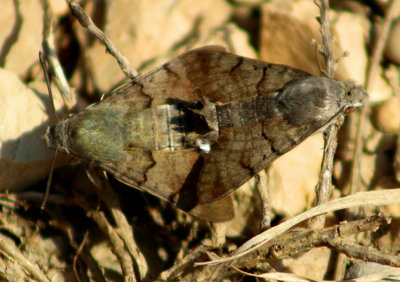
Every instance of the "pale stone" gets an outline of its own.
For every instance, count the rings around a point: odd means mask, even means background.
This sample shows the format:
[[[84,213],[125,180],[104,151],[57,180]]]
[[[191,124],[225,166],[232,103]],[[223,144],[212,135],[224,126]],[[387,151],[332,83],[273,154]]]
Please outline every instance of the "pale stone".
[[[318,179],[323,150],[323,139],[321,133],[310,137],[294,149],[280,157],[278,160],[274,161],[267,171],[267,184],[271,198],[273,211],[282,215],[290,217],[296,215],[301,212],[310,207],[315,195],[315,189]]]
[[[54,154],[47,147],[42,137],[48,124],[48,95],[32,89],[23,84],[15,74],[2,69],[0,69],[0,190],[8,190],[21,189],[49,175],[51,159]],[[58,108],[62,104],[58,102]]]
[[[381,104],[377,106],[376,110],[376,114],[374,116],[374,123],[377,128],[382,131],[386,133],[393,134],[400,134],[400,96],[395,96]]]
[[[152,60],[160,56],[170,54],[165,58],[165,62],[174,55],[169,53],[176,47],[185,47],[186,42],[194,42],[199,37],[212,34],[212,30],[221,26],[228,18],[232,8],[226,1],[218,0],[196,1],[192,0],[188,1],[162,0],[150,1],[118,0],[109,2],[107,9],[105,33],[123,55],[127,57],[133,67],[138,67],[148,60]],[[97,85],[102,91],[107,91],[126,76],[121,72],[114,58],[105,52],[105,47],[96,41],[87,53],[94,65],[93,74]],[[157,66],[151,64],[152,68]]]
[[[387,41],[385,52],[387,57],[391,60],[397,64],[400,64],[400,18],[397,19],[397,20],[393,22]]]
[[[4,68],[19,75],[24,74],[32,65],[38,61],[38,54],[41,49],[42,37],[42,18],[43,10],[39,0],[26,0],[22,1],[1,1],[0,32],[0,42],[1,50],[0,65],[4,66]]]

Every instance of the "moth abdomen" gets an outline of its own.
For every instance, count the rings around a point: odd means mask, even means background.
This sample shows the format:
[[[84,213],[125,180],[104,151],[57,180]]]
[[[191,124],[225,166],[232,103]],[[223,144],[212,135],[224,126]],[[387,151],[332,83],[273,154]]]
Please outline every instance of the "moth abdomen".
[[[230,103],[221,104],[217,104],[216,107],[218,119],[218,126],[220,130],[231,127],[242,127],[254,125],[260,123],[262,123],[278,114],[274,107],[274,99],[275,99],[273,95],[266,95],[262,96],[257,96],[246,98]]]
[[[129,116],[130,124],[130,131],[128,143],[128,148],[139,148],[148,150],[163,151],[174,151],[191,148],[198,148],[202,142],[198,142],[202,136],[208,136],[209,132],[214,131],[209,126],[205,117],[198,113],[194,109],[178,104],[165,104],[153,108],[149,108]]]

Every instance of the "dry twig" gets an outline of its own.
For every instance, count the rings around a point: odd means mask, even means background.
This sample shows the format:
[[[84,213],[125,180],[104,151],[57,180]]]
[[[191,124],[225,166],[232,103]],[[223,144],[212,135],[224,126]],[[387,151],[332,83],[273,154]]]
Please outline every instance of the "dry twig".
[[[119,237],[124,243],[124,245],[135,265],[137,266],[138,276],[142,278],[146,275],[148,269],[146,261],[143,255],[140,251],[135,241],[133,232],[132,227],[128,222],[125,216],[122,211],[118,198],[114,190],[111,188],[109,183],[105,176],[99,172],[92,171],[88,171],[89,177],[98,189],[98,194],[99,198],[105,202],[110,210],[112,214],[116,224],[115,232],[117,233]]]
[[[331,241],[338,242],[334,240],[345,238],[363,232],[373,232],[383,225],[390,224],[391,218],[382,215],[378,215],[363,219],[350,222],[345,222],[320,230],[312,230],[299,228],[283,234],[273,239],[256,251],[245,256],[235,261],[231,266],[234,268],[241,268],[254,269],[256,266],[268,264],[270,260],[274,261],[290,257],[294,257],[302,254],[316,247],[329,247],[346,254],[352,254],[353,258],[363,259],[365,255],[365,250],[358,245],[348,246],[348,250],[341,248],[336,249],[332,247]],[[387,255],[375,250],[375,256],[370,260],[379,263],[384,263],[389,259],[395,262],[398,257]],[[220,272],[215,278],[216,281],[222,280],[227,273],[228,268],[224,266],[225,272]],[[364,251],[357,251],[361,248]],[[386,258],[383,261],[382,257]]]
[[[230,256],[226,258],[205,262],[196,263],[196,265],[207,265],[224,263],[233,261],[248,254],[257,249],[274,238],[282,234],[299,223],[312,217],[332,211],[366,205],[383,205],[400,204],[400,189],[390,189],[392,190],[379,191],[361,192],[345,197],[343,197],[315,207],[292,218],[272,228],[261,233],[249,240],[241,246]]]
[[[361,259],[365,261],[373,262],[392,266],[396,267],[400,267],[400,256],[386,254],[377,250],[372,249],[363,247],[350,241],[340,238],[334,238],[326,241],[329,247],[341,253],[343,253],[347,256],[351,258]]]
[[[267,185],[267,181],[266,178],[267,178],[265,170],[261,170],[256,176],[256,187],[261,199],[262,207],[262,211],[263,215],[261,225],[260,223],[260,228],[261,230],[265,230],[266,228],[270,227],[271,221],[271,200],[268,189]]]
[[[54,41],[53,26],[53,16],[49,5],[48,0],[43,0],[41,1],[43,8],[43,32],[42,45],[45,55],[46,60],[47,60],[54,75],[56,79],[56,84],[63,98],[64,102],[69,109],[74,103],[72,92],[64,73],[63,69],[59,61],[55,51]]]
[[[136,281],[136,277],[131,258],[129,253],[126,251],[123,240],[119,236],[107,219],[103,212],[91,210],[86,214],[95,221],[98,225],[107,235],[113,248],[113,252],[116,256],[121,266],[121,268],[125,281],[129,281],[131,282]]]
[[[13,260],[29,273],[30,276],[37,281],[50,281],[50,280],[41,270],[38,266],[34,264],[29,260],[21,253],[19,249],[12,244],[7,239],[2,236],[0,236],[0,252],[6,257]]]
[[[282,259],[299,255],[308,251],[315,247],[330,246],[329,241],[338,238],[346,237],[363,232],[376,231],[380,226],[390,224],[391,219],[385,216],[377,215],[364,219],[348,222],[343,222],[339,224],[319,230],[299,229],[295,229],[276,238],[275,238],[261,248],[256,252],[237,261],[235,265],[242,267],[242,265],[252,265],[247,261],[250,259],[264,260],[273,259]],[[362,259],[362,257],[357,258]]]
[[[344,118],[343,116],[339,116],[336,121],[336,122],[328,126],[324,133],[324,152],[318,182],[316,186],[316,201],[315,205],[319,205],[328,201],[331,194],[333,162],[337,146],[337,137],[338,131],[343,122]],[[322,56],[324,57],[326,69],[326,73],[328,77],[332,78],[334,73],[334,59],[332,53],[332,41],[330,32],[329,13],[329,5],[328,0],[321,0],[319,5],[320,11],[320,19],[322,41],[323,45]],[[320,216],[312,219],[309,223],[310,227],[316,229],[325,227],[325,215]]]
[[[87,216],[92,219],[105,234],[108,238],[112,247],[112,250],[118,260],[121,267],[123,278],[124,276],[124,281],[137,281],[136,277],[140,277],[135,274],[134,264],[131,257],[129,253],[126,249],[123,241],[115,229],[110,223],[104,213],[101,211],[91,203],[86,200],[86,198],[81,195],[74,197],[75,201],[82,209],[86,211]]]
[[[117,61],[121,69],[130,79],[134,79],[138,74],[138,73],[135,69],[131,67],[129,62],[127,58],[123,56],[115,46],[93,22],[91,19],[84,11],[77,1],[73,0],[67,0],[69,6],[72,12],[78,20],[82,26],[88,29],[90,33],[91,33],[105,46],[107,50]]]
[[[377,76],[379,68],[378,67],[382,59],[384,48],[386,44],[387,38],[389,34],[389,30],[393,20],[396,14],[400,9],[400,0],[393,0],[391,2],[381,28],[379,34],[374,43],[374,47],[367,71],[367,78],[365,83],[365,87],[368,92]],[[362,129],[364,128],[364,124],[366,120],[368,109],[368,103],[361,111],[358,118],[355,122],[357,124],[356,128],[357,128],[355,145],[353,155],[353,160],[351,170],[351,174],[350,193],[354,193],[359,191],[358,183],[360,183],[360,158],[362,151],[362,144],[363,134]]]
[[[389,29],[396,13],[400,8],[400,0],[393,0],[391,2],[381,28],[380,33],[376,39],[367,72],[367,78],[365,82],[365,88],[367,92],[371,90],[371,86],[378,73],[378,67],[382,59],[385,44],[389,33]],[[367,118],[367,114],[369,110],[368,102],[355,117],[356,131],[354,148],[350,172],[351,178],[350,180],[349,195],[360,191],[359,187],[360,179],[360,168],[361,164],[360,159],[362,154],[363,142],[363,129]],[[334,278],[337,279],[341,279],[343,275],[347,259],[343,255],[339,256]],[[347,216],[349,220],[350,215],[348,212]]]
[[[75,226],[70,221],[66,220],[64,216],[57,213],[52,210],[49,210],[52,219],[49,223],[52,227],[62,232],[68,240],[69,244],[76,252],[74,257],[73,266],[74,273],[77,280],[81,282],[81,278],[77,270],[77,263],[79,258],[84,263],[94,280],[101,282],[106,281],[106,280],[97,261],[93,258],[87,249],[86,245],[88,232],[86,232],[80,244],[77,243],[74,238]]]

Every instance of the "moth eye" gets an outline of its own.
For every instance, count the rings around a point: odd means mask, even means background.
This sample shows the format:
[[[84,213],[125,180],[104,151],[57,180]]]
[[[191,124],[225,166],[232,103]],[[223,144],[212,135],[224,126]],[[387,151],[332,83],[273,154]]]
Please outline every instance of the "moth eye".
[[[347,91],[346,95],[349,96],[353,95],[352,94],[351,90],[350,90],[348,91]]]

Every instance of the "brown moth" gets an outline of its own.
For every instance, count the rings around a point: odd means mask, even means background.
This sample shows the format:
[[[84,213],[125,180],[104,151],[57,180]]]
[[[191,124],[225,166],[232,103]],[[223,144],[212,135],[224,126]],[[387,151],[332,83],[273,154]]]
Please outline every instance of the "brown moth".
[[[226,196],[273,161],[293,148],[322,127],[332,122],[337,116],[361,106],[367,94],[351,83],[311,75],[305,72],[288,66],[267,63],[227,53],[222,47],[208,46],[184,53],[145,75],[140,76],[108,94],[105,99],[47,129],[46,138],[49,147],[57,147],[105,170],[124,183],[171,202],[177,207],[206,220],[218,222],[231,219],[233,215],[231,198]]]

